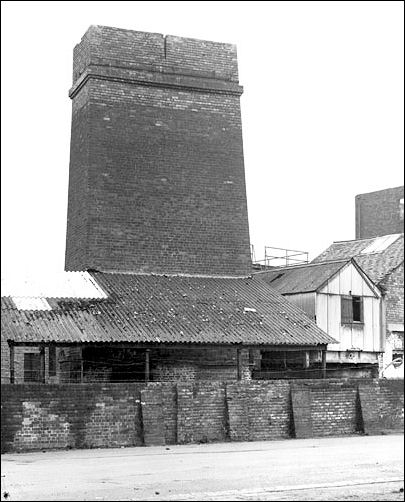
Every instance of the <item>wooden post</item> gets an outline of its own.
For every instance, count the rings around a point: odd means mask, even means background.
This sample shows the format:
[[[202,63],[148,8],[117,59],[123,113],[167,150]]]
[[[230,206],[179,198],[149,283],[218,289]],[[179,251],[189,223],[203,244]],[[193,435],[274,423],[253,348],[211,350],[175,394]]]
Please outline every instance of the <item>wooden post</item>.
[[[241,353],[241,349],[239,348],[237,348],[237,380],[241,380],[242,378],[242,374]]]
[[[148,382],[149,382],[150,378],[150,350],[148,349],[146,349],[145,354],[145,381]]]
[[[42,345],[40,347],[40,379],[42,383],[45,383],[46,381],[45,368],[45,347],[46,346]]]
[[[322,350],[322,378],[326,378],[326,349]]]
[[[10,343],[9,341],[10,364],[10,383],[13,384],[15,383],[15,362],[14,357],[15,359],[14,350],[14,346],[11,341]]]

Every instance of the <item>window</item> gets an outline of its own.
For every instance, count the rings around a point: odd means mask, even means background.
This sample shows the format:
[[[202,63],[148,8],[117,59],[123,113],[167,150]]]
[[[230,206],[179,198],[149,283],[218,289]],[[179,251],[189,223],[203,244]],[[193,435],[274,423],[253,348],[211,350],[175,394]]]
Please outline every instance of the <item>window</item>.
[[[40,375],[40,353],[24,353],[24,382],[41,382]]]
[[[56,376],[56,346],[54,345],[50,345],[49,348],[49,363],[48,372],[49,376]]]
[[[262,359],[261,366],[264,371],[284,371],[290,369],[302,369],[304,366],[304,356],[302,351],[264,351],[262,354]]]
[[[359,296],[341,296],[341,320],[342,324],[363,323],[363,298]]]

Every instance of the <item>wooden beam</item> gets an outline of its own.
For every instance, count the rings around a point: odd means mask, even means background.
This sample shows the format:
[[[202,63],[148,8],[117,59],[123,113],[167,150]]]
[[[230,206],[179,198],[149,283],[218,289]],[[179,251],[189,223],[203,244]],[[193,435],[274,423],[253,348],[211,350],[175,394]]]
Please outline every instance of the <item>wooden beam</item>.
[[[242,368],[241,353],[241,349],[239,348],[237,348],[237,380],[241,380],[242,378]]]
[[[15,360],[14,347],[13,343],[9,342],[10,365],[10,383],[13,384],[15,383]]]
[[[145,381],[148,382],[149,382],[150,378],[150,350],[148,349],[146,349],[145,354]]]
[[[310,355],[309,351],[305,351],[304,354],[304,362],[303,367],[306,369],[308,369],[310,365]]]
[[[40,347],[40,378],[42,383],[45,383],[46,381],[45,366],[45,347],[46,346],[42,345]]]
[[[326,350],[322,350],[322,378],[326,378]]]

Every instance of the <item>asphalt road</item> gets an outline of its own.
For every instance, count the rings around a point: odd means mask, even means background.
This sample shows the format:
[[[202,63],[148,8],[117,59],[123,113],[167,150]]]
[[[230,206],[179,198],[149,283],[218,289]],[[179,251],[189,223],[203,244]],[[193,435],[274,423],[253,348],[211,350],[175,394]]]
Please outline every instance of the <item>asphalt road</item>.
[[[225,443],[161,447],[58,451],[52,452],[2,455],[2,501],[7,493],[7,500],[81,500],[274,500],[403,500],[404,453],[403,434],[381,436],[361,436],[261,442]]]

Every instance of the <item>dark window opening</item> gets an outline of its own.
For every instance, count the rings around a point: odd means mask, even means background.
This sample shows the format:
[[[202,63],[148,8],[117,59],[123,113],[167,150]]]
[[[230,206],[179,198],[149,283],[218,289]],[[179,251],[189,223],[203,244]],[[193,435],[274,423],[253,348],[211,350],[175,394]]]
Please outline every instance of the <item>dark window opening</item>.
[[[49,349],[49,365],[48,372],[49,376],[56,376],[56,346],[50,344]]]
[[[363,321],[362,312],[362,298],[360,297],[353,297],[352,300],[353,321],[354,322],[361,322]]]
[[[41,382],[40,359],[40,354],[36,353],[24,353],[24,382]]]
[[[363,323],[363,298],[358,296],[341,296],[341,320],[342,324]]]
[[[289,369],[302,369],[304,366],[304,353],[296,351],[264,351],[262,355],[262,370],[269,371],[281,371]]]
[[[83,375],[85,381],[107,381],[116,382],[139,381],[145,381],[146,358],[144,349],[116,348],[115,347],[87,347],[83,349]]]

